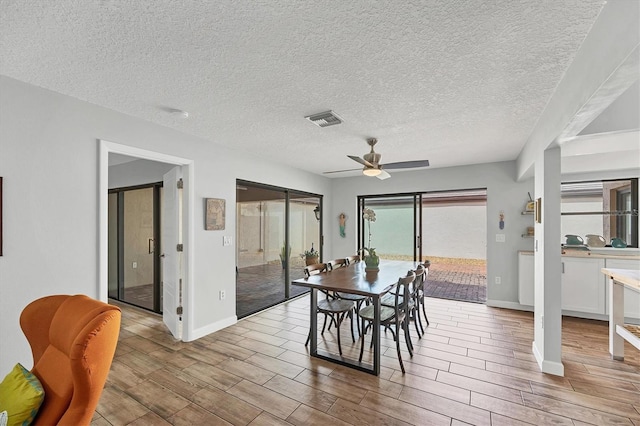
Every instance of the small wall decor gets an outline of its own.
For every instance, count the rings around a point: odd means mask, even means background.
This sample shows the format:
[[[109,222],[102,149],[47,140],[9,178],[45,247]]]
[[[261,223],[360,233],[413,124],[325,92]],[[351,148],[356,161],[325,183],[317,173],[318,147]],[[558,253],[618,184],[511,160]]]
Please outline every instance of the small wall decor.
[[[205,230],[225,230],[225,199],[209,198],[205,198]]]
[[[499,229],[503,230],[504,228],[504,211],[500,211],[499,218]]]
[[[535,203],[535,222],[538,223],[542,223],[542,219],[541,215],[542,211],[542,205],[541,207],[542,202],[541,198],[537,198],[536,202]]]
[[[346,236],[346,229],[345,231],[346,223],[346,217],[345,213],[340,213],[339,218],[338,216],[339,222],[339,228],[340,236],[343,238],[347,237]]]

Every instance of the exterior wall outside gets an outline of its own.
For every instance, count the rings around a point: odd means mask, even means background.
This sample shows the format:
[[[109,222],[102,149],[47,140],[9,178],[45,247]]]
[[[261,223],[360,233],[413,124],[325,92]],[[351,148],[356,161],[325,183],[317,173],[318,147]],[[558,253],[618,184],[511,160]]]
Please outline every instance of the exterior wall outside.
[[[244,214],[239,218],[238,235],[238,267],[240,268],[270,263],[279,263],[281,250],[284,243],[284,202],[246,202],[241,204],[239,212]],[[299,255],[310,248],[313,243],[315,249],[319,249],[318,222],[313,211],[316,205],[304,204],[292,202],[290,206],[290,223],[291,231],[290,238],[291,256],[294,262],[300,259]],[[303,264],[302,260],[298,263]]]
[[[430,256],[475,259],[486,259],[486,205],[461,205],[428,206],[422,208],[423,220],[423,235],[422,244],[424,257]],[[413,256],[413,231],[412,227],[413,217],[413,207],[397,207],[391,208],[374,208],[377,220],[372,225],[372,246],[377,247],[377,252],[383,259],[386,255],[403,256]]]
[[[487,239],[487,215],[485,203],[481,205],[453,206],[443,206],[423,207],[423,253],[426,257],[431,256],[473,259],[486,259]],[[498,217],[494,220],[497,224]],[[504,218],[509,221],[512,218]]]

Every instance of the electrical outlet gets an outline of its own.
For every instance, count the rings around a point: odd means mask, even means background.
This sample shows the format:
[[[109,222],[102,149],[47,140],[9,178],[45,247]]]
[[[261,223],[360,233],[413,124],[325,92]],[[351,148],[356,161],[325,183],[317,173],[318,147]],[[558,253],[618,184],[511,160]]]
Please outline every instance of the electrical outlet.
[[[504,242],[506,241],[506,237],[505,234],[496,234],[496,242]]]
[[[138,265],[137,266],[137,262],[133,262],[132,264],[132,268],[135,269],[136,269]]]
[[[496,276],[495,279],[495,284],[497,285],[501,285],[501,278],[500,276]]]
[[[225,300],[226,296],[226,294],[224,290],[221,290],[219,293],[219,299],[221,300]]]
[[[231,244],[231,237],[229,236],[223,236],[223,246],[230,246]]]

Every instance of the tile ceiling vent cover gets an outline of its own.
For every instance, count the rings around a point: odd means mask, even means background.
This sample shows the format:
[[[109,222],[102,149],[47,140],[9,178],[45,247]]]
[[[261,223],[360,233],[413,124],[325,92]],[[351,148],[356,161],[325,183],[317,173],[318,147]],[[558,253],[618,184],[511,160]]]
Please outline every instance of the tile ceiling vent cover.
[[[320,127],[326,127],[342,123],[342,119],[336,115],[332,110],[304,117]]]

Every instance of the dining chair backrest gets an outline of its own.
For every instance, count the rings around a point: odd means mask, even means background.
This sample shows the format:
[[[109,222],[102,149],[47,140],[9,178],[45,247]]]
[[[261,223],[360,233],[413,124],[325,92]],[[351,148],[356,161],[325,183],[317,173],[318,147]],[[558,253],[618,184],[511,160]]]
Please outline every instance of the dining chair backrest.
[[[414,284],[414,288],[420,289],[423,287],[424,281],[426,277],[427,269],[423,266],[425,265],[419,264],[415,271],[416,279]]]
[[[349,265],[359,262],[361,259],[359,255],[354,255],[352,256],[348,256],[346,259]]]
[[[329,271],[333,270],[334,269],[348,266],[348,262],[346,258],[342,259],[335,259],[328,262],[327,263],[327,267]]]
[[[304,273],[305,277],[309,277],[310,275],[314,275],[318,274],[327,270],[327,264],[325,263],[316,263],[318,264],[307,265],[304,269]]]
[[[409,271],[405,277],[399,278],[398,282],[394,290],[392,290],[394,297],[394,305],[397,313],[400,311],[406,312],[407,304],[409,300],[409,296],[410,286],[416,279],[416,275],[414,271]]]

